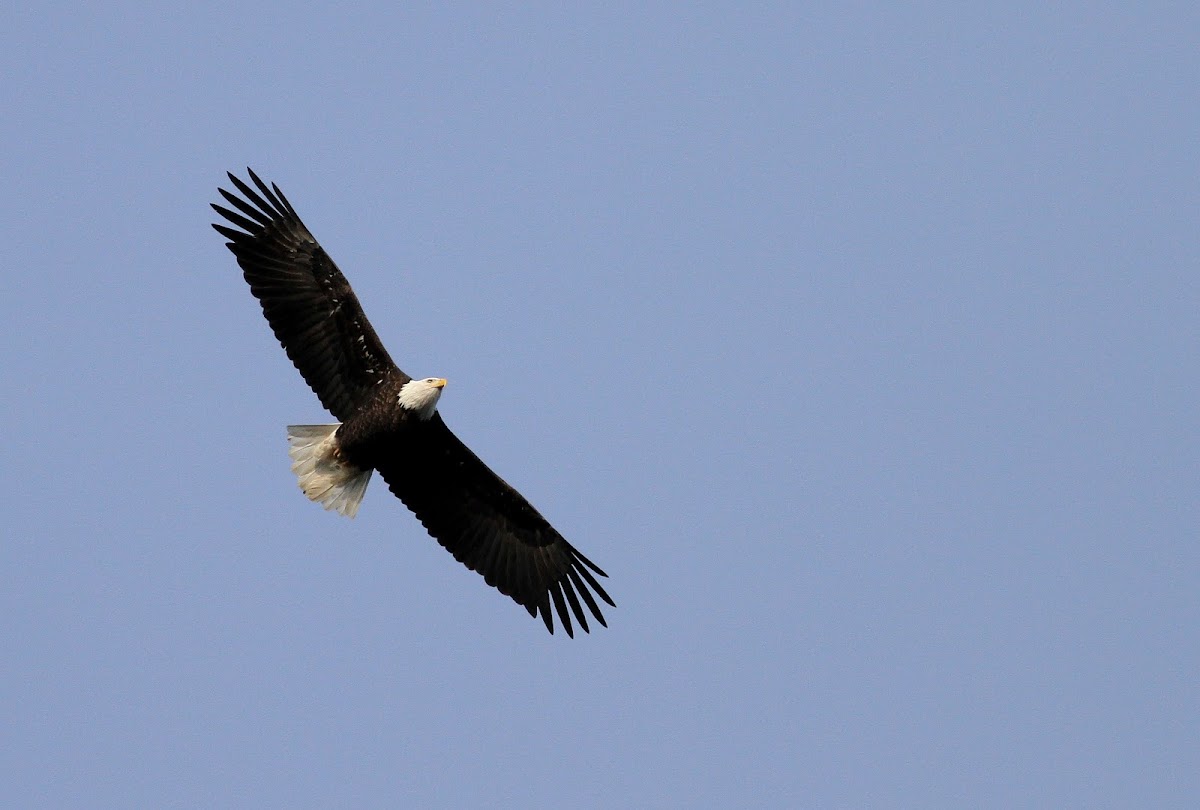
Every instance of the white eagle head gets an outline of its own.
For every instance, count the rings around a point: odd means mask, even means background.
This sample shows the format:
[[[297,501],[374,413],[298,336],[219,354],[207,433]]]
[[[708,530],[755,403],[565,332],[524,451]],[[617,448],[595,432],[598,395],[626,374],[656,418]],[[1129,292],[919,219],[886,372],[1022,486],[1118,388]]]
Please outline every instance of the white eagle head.
[[[430,419],[436,410],[438,401],[447,382],[444,378],[432,377],[418,380],[410,380],[401,387],[398,398],[399,405],[405,409],[415,411],[419,419],[424,420]]]

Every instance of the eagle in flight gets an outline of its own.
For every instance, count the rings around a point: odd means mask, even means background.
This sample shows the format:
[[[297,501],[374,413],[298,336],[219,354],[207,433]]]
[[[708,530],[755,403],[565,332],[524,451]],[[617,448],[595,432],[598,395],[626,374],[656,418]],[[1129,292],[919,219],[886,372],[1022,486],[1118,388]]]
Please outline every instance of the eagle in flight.
[[[214,224],[237,261],[270,326],[299,372],[338,424],[288,426],[289,455],[301,489],[309,499],[345,516],[355,516],[374,470],[413,513],[433,538],[468,568],[544,622],[553,634],[555,613],[569,636],[573,636],[572,616],[587,633],[589,614],[606,627],[597,599],[616,606],[597,579],[607,575],[568,542],[522,495],[484,464],[447,426],[436,408],[447,381],[441,377],[411,378],[393,362],[365,315],[346,278],[308,230],[276,184],[268,186],[248,168],[255,189],[231,173],[228,178],[238,193],[218,189],[231,208],[211,205],[229,224]]]

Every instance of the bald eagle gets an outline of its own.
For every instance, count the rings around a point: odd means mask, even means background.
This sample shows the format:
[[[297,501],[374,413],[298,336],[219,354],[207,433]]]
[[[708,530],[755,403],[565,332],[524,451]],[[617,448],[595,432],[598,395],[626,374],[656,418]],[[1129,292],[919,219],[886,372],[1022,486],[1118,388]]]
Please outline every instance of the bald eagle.
[[[236,228],[214,224],[237,261],[272,330],[299,372],[338,424],[288,426],[290,465],[306,497],[349,518],[356,514],[373,471],[378,471],[389,488],[413,513],[430,534],[461,563],[544,622],[551,634],[554,630],[551,602],[567,634],[573,637],[572,618],[588,633],[586,607],[600,624],[607,626],[595,597],[616,606],[595,577],[608,575],[567,542],[526,499],[486,466],[447,426],[436,408],[447,381],[441,377],[412,378],[397,367],[375,333],[345,277],[303,223],[276,184],[267,185],[250,169],[246,170],[258,191],[229,172],[229,180],[241,195],[217,189],[234,210],[212,203],[213,209]]]

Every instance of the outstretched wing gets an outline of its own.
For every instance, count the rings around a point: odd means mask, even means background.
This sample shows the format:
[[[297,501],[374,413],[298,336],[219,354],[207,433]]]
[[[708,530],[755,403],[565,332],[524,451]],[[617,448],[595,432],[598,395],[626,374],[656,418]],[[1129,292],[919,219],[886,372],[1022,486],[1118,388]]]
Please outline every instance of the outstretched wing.
[[[404,502],[437,541],[466,566],[482,575],[486,582],[527,609],[534,618],[540,614],[549,632],[554,633],[551,601],[568,635],[573,636],[572,613],[584,631],[589,632],[584,605],[601,625],[607,626],[595,597],[616,606],[595,577],[608,575],[568,543],[519,493],[494,473],[449,430],[439,414],[419,429],[407,430],[382,443],[376,468],[394,494]],[[386,447],[390,440],[398,443],[395,449]]]
[[[217,223],[212,226],[230,241],[226,245],[233,252],[276,337],[325,408],[343,422],[374,386],[387,375],[400,373],[368,321],[347,280],[311,234],[277,186],[269,187],[247,168],[257,192],[230,172],[229,179],[242,197],[220,188],[220,193],[237,211],[213,203],[212,208],[241,231]]]

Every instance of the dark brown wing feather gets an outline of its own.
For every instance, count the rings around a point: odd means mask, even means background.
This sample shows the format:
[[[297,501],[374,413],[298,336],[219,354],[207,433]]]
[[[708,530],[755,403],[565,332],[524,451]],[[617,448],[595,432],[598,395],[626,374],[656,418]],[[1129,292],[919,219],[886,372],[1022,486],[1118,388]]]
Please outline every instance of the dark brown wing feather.
[[[383,377],[399,373],[367,319],[347,280],[311,234],[277,186],[269,187],[248,169],[257,192],[230,172],[229,178],[242,197],[219,188],[220,193],[237,211],[213,203],[212,208],[241,231],[217,223],[212,226],[225,237],[275,334],[298,370],[326,408],[338,419],[345,421]]]
[[[439,414],[427,423],[397,432],[381,441],[375,466],[390,488],[413,512],[434,538],[463,564],[481,574],[488,583],[527,609],[533,617],[540,614],[547,628],[553,633],[552,603],[567,634],[573,636],[572,613],[585,633],[589,631],[584,605],[601,625],[607,626],[595,597],[616,606],[595,577],[607,575],[568,543],[528,501],[492,471],[448,429]]]

